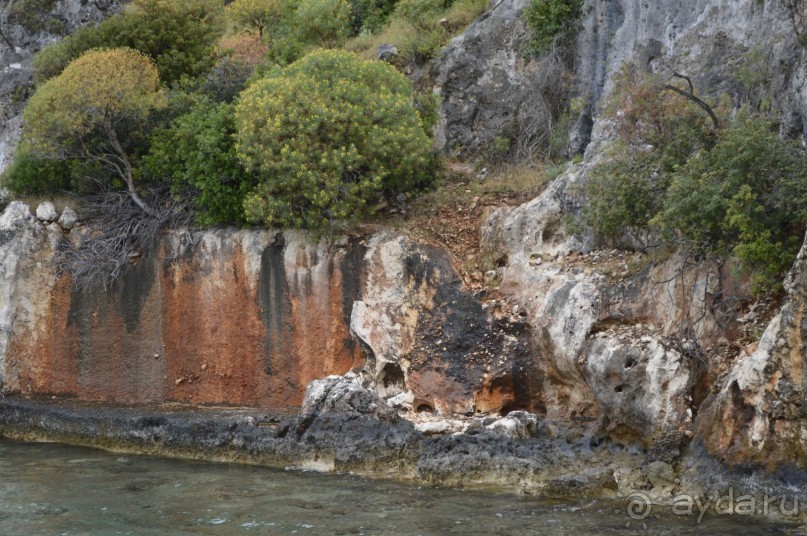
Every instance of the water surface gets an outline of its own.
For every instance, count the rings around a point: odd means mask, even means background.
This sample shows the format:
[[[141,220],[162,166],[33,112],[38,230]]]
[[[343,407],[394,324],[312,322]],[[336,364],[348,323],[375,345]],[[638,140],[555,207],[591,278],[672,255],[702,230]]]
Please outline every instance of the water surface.
[[[236,465],[171,460],[140,456],[123,456],[95,450],[51,444],[29,444],[0,440],[0,535],[99,535],[201,534],[205,535],[296,534],[303,536],[334,535],[490,535],[709,534],[807,534],[794,527],[746,517],[706,516],[700,525],[692,518],[653,514],[642,522],[630,521],[621,502],[596,501],[562,502],[513,495],[442,489],[340,475],[328,475]]]

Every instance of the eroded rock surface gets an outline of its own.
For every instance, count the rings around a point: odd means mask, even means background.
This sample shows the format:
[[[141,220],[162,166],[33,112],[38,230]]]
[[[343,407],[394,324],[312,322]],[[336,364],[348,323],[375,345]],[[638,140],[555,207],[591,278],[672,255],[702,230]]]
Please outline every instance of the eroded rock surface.
[[[529,4],[529,0],[493,0],[486,12],[463,33],[450,42],[441,52],[434,66],[435,91],[443,98],[441,117],[436,134],[438,144],[445,152],[457,152],[471,156],[488,149],[496,141],[529,144],[536,138],[546,135],[554,121],[555,108],[563,101],[565,62],[554,57],[537,60],[529,58],[530,32],[524,20],[524,12]]]
[[[754,351],[742,354],[715,386],[715,391],[705,402],[697,423],[698,438],[703,441],[706,450],[718,459],[731,465],[748,464],[769,468],[791,466],[803,471],[807,468],[807,409],[805,369],[807,326],[805,315],[807,308],[807,241],[801,251],[786,281],[786,301],[779,313],[768,326]]]
[[[133,403],[169,401],[267,406],[276,410],[300,408],[307,385],[318,378],[355,370],[370,378],[370,384],[383,399],[403,395],[410,408],[446,414],[500,411],[504,406],[527,405],[526,394],[515,387],[519,361],[528,353],[522,342],[525,327],[498,320],[463,286],[448,255],[438,248],[389,232],[343,237],[332,241],[316,240],[297,232],[211,230],[193,234],[191,245],[184,230],[168,234],[155,248],[136,261],[109,292],[98,286],[78,292],[68,277],[56,274],[55,253],[81,240],[87,232],[64,234],[56,223],[45,228],[23,204],[14,203],[5,214],[8,282],[3,288],[8,294],[3,355],[4,392],[27,395],[76,396],[86,400]],[[40,217],[53,219],[57,212],[53,206]]]
[[[364,257],[367,275],[363,282],[362,299],[354,303],[351,318],[351,331],[365,350],[369,360],[368,367],[379,393],[387,399],[407,390],[411,395],[413,408],[447,414],[497,411],[510,405],[528,405],[529,394],[517,389],[519,375],[523,373],[523,360],[528,359],[529,349],[522,344],[520,334],[526,328],[498,320],[486,310],[480,300],[465,288],[445,250],[417,243],[400,235],[381,233],[366,241]]]

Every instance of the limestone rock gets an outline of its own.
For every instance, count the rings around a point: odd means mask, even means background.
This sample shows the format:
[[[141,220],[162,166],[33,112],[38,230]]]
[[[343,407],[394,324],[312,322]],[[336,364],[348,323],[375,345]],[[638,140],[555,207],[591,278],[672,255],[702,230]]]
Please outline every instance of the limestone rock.
[[[0,216],[0,296],[0,391],[4,389],[8,373],[6,366],[10,356],[8,351],[16,336],[20,325],[27,324],[34,324],[42,318],[40,304],[48,302],[50,288],[47,279],[29,268],[39,262],[49,262],[49,253],[44,230],[35,217],[31,213],[28,205],[19,201],[12,201]]]
[[[53,203],[48,201],[46,201],[39,204],[36,210],[36,217],[41,221],[49,223],[56,221],[59,216]]]
[[[294,428],[293,432],[300,441],[311,446],[319,452],[325,452],[333,458],[333,466],[344,471],[351,470],[353,466],[380,463],[382,467],[402,463],[417,455],[417,442],[422,435],[417,432],[412,423],[402,418],[372,390],[362,385],[361,378],[350,373],[343,376],[332,376],[312,382],[307,390],[300,421]]]
[[[621,341],[616,333],[604,332],[595,336],[588,347],[583,368],[583,373],[607,421],[609,429],[619,434],[627,434],[627,439],[641,443],[660,436],[666,431],[690,427],[692,420],[691,402],[694,379],[689,360],[675,350],[666,348],[655,338],[647,337],[647,342],[628,337]]]
[[[370,415],[383,420],[397,421],[398,417],[396,412],[379,397],[374,391],[363,386],[358,376],[351,374],[343,376],[332,375],[320,380],[313,381],[308,387],[301,411],[303,415],[311,416],[326,413],[356,413],[366,415]]]
[[[807,450],[804,443],[807,438],[807,402],[804,396],[807,386],[805,367],[807,352],[807,335],[805,331],[807,312],[807,237],[785,282],[786,298],[781,310],[769,323],[755,351],[748,355],[740,355],[718,385],[718,389],[706,399],[696,422],[696,438],[703,441],[707,451],[718,459],[730,464],[749,463],[767,467],[807,467]]]
[[[496,380],[510,386],[514,380],[507,364],[521,350],[520,337],[506,332],[517,329],[505,323],[497,324],[496,320],[463,284],[445,251],[389,232],[381,232],[367,240],[364,261],[367,268],[360,299],[354,302],[350,322],[351,333],[361,346],[368,359],[366,368],[379,395],[386,399],[405,391],[412,392],[414,408],[424,407],[445,414],[474,412],[474,406],[484,412],[513,401],[512,390],[492,387]],[[436,373],[438,366],[446,372]]]
[[[401,409],[407,411],[413,411],[414,394],[409,391],[405,391],[398,394],[387,399],[386,402],[392,407],[397,409]]]
[[[430,421],[416,424],[415,429],[427,436],[445,434],[451,430],[451,425],[445,421]]]
[[[498,2],[475,23],[445,47],[434,67],[436,86],[443,99],[442,118],[436,137],[446,150],[460,149],[467,154],[473,154],[488,145],[497,137],[520,121],[542,121],[541,112],[534,105],[537,97],[546,81],[541,70],[523,60],[529,40],[529,34],[522,16],[524,10],[529,4],[529,0],[503,0]]]
[[[391,61],[395,59],[399,54],[398,48],[392,44],[381,44],[377,50],[377,56],[378,60],[383,61]]]
[[[488,430],[496,432],[511,438],[528,438],[537,436],[538,426],[538,418],[533,414],[522,411],[511,411],[508,415],[497,420],[485,427]]]
[[[58,223],[62,229],[69,231],[75,226],[78,221],[78,215],[74,210],[69,207],[65,207],[62,212],[61,216],[59,218]]]

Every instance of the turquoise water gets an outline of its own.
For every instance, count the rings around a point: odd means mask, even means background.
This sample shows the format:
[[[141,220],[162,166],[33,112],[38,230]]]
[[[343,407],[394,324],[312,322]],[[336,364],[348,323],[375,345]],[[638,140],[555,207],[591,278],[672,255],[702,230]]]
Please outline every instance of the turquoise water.
[[[50,444],[27,444],[0,440],[0,535],[22,535],[208,534],[212,535],[293,534],[304,536],[327,535],[426,535],[683,534],[802,534],[798,528],[745,517],[706,516],[699,525],[694,518],[653,515],[641,522],[629,520],[623,503],[598,501],[560,502],[513,495],[440,489],[340,475],[330,475],[235,465],[180,461],[148,457],[116,455],[95,450]]]

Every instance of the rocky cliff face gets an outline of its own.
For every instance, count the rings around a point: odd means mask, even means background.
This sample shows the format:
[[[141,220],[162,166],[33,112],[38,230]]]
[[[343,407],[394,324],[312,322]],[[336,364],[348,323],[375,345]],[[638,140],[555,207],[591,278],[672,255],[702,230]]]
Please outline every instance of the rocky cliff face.
[[[584,3],[574,61],[529,60],[526,50],[529,38],[524,19],[525,0],[503,0],[493,3],[486,14],[445,48],[435,66],[436,91],[443,95],[441,141],[446,150],[477,154],[497,137],[541,138],[554,126],[548,116],[553,102],[575,96],[585,104],[570,134],[570,149],[582,152],[590,141],[589,156],[594,156],[601,143],[609,138],[609,124],[601,119],[602,101],[611,89],[611,78],[625,61],[667,76],[674,70],[692,77],[701,94],[728,94],[736,106],[767,101],[783,116],[783,130],[788,134],[806,134],[807,94],[805,87],[805,49],[799,44],[789,16],[782,2],[723,2],[715,0],[666,1],[649,3],[636,0],[590,0]]]
[[[586,159],[557,178],[539,197],[521,206],[493,209],[483,224],[483,249],[498,262],[496,293],[472,292],[462,283],[446,250],[393,231],[370,231],[323,242],[295,232],[215,230],[195,233],[189,243],[182,232],[170,233],[109,291],[74,292],[69,279],[56,273],[52,259],[59,249],[81,240],[81,228],[66,234],[56,225],[44,226],[21,203],[12,204],[0,218],[0,379],[4,394],[57,396],[130,403],[161,401],[262,406],[278,411],[300,409],[311,381],[353,370],[350,386],[335,378],[312,386],[299,436],[333,439],[336,427],[316,424],[317,410],[352,400],[394,428],[390,448],[406,460],[405,444],[430,453],[415,469],[434,482],[451,483],[456,474],[479,469],[497,453],[524,489],[642,489],[662,499],[686,488],[685,468],[746,485],[763,473],[778,482],[803,479],[807,422],[804,376],[807,245],[788,276],[786,301],[770,323],[728,265],[699,261],[680,254],[652,263],[633,253],[595,250],[592,243],[566,234],[563,220],[577,209],[574,193],[610,132],[599,111],[613,75],[625,60],[662,72],[671,68],[693,77],[702,93],[730,95],[736,104],[768,98],[783,115],[786,133],[804,133],[807,108],[805,50],[797,45],[785,13],[776,2],[598,0],[587,2],[577,48],[575,94],[587,102],[571,134],[572,147],[586,148]],[[434,69],[444,102],[441,135],[446,148],[475,154],[504,132],[530,125],[549,126],[545,113],[533,107],[535,95],[548,96],[558,81],[547,66],[525,60],[521,51],[526,42],[522,0],[504,0],[447,47]],[[578,461],[558,468],[583,475],[575,484],[557,473],[535,479],[559,459]],[[516,430],[505,440],[488,438],[488,426]],[[487,414],[517,414],[505,425],[483,420]],[[416,429],[400,421],[390,406],[421,422]],[[767,326],[759,343],[744,344],[761,323]],[[736,75],[742,70],[756,74],[756,86]],[[540,435],[527,449],[518,438]]]
[[[732,465],[749,464],[771,468],[791,466],[803,471],[807,466],[807,407],[805,371],[807,324],[804,317],[807,306],[807,239],[786,281],[787,300],[776,317],[769,324],[757,346],[739,356],[731,368],[714,387],[714,392],[705,402],[697,423],[698,436],[710,454]]]
[[[718,2],[706,0],[645,3],[631,0],[587,2],[577,44],[576,95],[588,102],[569,138],[573,147],[587,147],[585,161],[557,178],[540,197],[518,208],[493,210],[483,228],[485,247],[504,263],[499,272],[503,287],[531,327],[532,344],[541,355],[537,383],[548,415],[598,418],[602,431],[615,440],[667,442],[671,434],[695,435],[694,448],[729,466],[772,469],[803,468],[805,434],[803,325],[805,250],[788,276],[786,303],[767,327],[758,345],[728,349],[726,342],[738,340],[754,310],[742,315],[716,297],[730,294],[747,301],[741,285],[726,268],[676,257],[631,275],[623,258],[616,257],[619,282],[614,282],[614,257],[606,252],[592,252],[592,244],[565,234],[563,220],[577,210],[573,193],[609,138],[611,125],[600,117],[603,99],[611,90],[611,78],[626,61],[664,75],[674,70],[692,76],[700,93],[729,96],[735,106],[767,100],[781,116],[784,135],[806,135],[805,48],[798,43],[787,12],[779,2]],[[481,69],[466,54],[468,38],[481,43],[480,28],[519,27],[523,3],[506,1],[445,50],[439,65],[449,73],[443,77],[446,146],[472,146],[478,139],[474,107],[482,94],[488,115],[504,119],[524,109],[520,91],[513,90],[514,101],[494,98],[498,91],[509,91],[513,80],[526,80],[521,64],[500,60],[512,51],[489,35]],[[491,132],[507,131],[501,121],[485,122]],[[543,125],[540,114],[525,119]],[[507,73],[488,77],[498,67]]]
[[[195,233],[189,245],[183,232],[169,234],[156,249],[134,264],[109,293],[100,287],[88,292],[76,292],[67,276],[55,274],[54,255],[82,237],[81,227],[66,235],[57,224],[46,225],[31,216],[28,206],[15,201],[0,219],[3,259],[2,342],[0,356],[4,392],[31,395],[53,395],[131,403],[163,401],[260,405],[280,410],[298,408],[309,382],[326,375],[365,369],[377,391],[387,399],[407,391],[410,405],[445,412],[491,411],[516,402],[512,363],[524,353],[517,328],[496,319],[464,288],[444,251],[386,231],[313,243],[305,233],[225,230]]]

